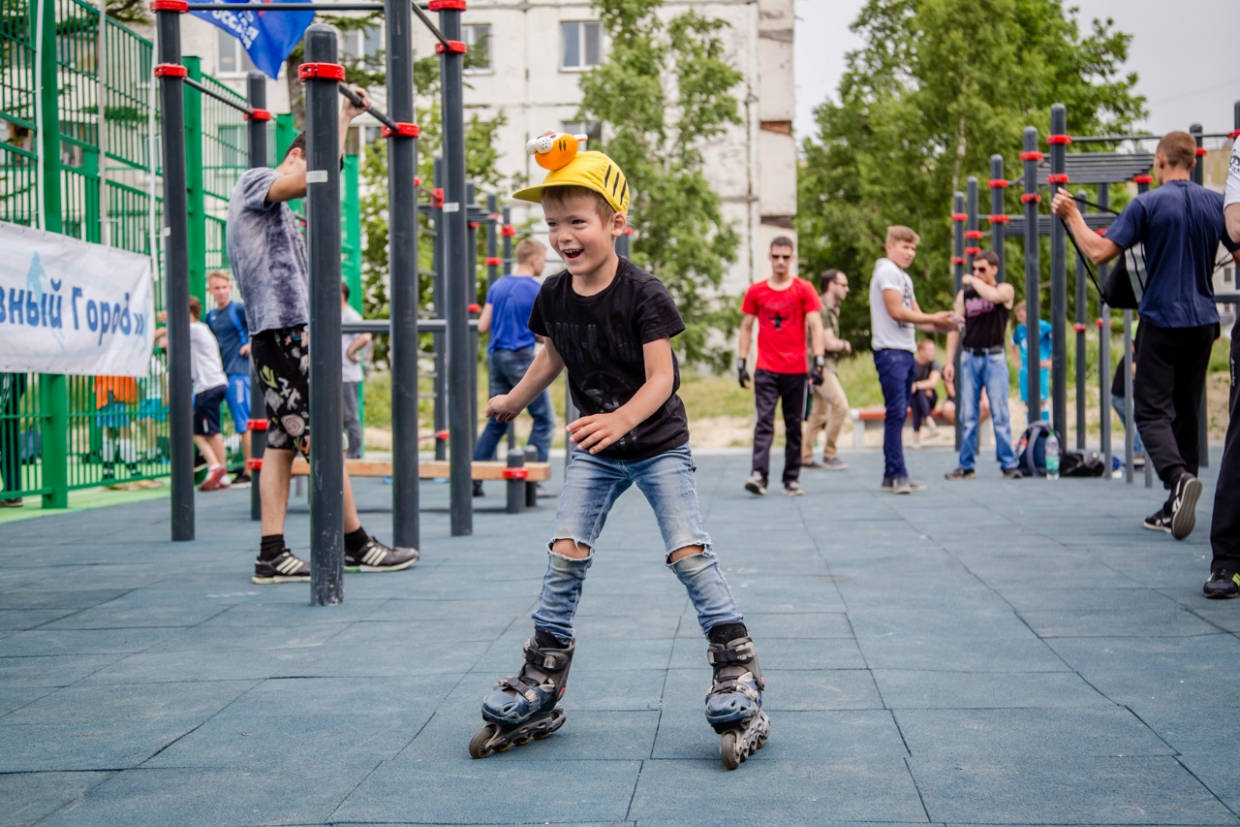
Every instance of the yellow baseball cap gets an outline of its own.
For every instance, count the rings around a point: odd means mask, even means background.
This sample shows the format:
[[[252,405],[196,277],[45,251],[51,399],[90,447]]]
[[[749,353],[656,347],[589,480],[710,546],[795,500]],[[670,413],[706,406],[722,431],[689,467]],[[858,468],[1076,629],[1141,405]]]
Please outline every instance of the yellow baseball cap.
[[[551,187],[570,186],[579,186],[601,194],[612,208],[619,213],[627,214],[630,194],[627,179],[616,163],[602,152],[594,151],[579,152],[567,165],[548,173],[542,184],[525,188],[514,193],[514,198],[540,204],[543,190]]]

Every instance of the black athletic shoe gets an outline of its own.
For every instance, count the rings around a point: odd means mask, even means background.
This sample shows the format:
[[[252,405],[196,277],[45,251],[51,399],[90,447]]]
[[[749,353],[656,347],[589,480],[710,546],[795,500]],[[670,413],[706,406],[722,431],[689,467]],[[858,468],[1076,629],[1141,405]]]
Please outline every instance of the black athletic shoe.
[[[1203,587],[1203,592],[1206,597],[1212,599],[1228,599],[1240,596],[1240,573],[1224,570],[1213,572]]]
[[[767,488],[767,481],[763,479],[761,475],[758,471],[753,471],[744,484],[744,489],[756,495],[765,495]]]
[[[959,467],[949,472],[944,475],[945,479],[950,480],[958,480],[973,479],[977,477],[975,469],[966,469]]]
[[[1002,475],[1004,479],[1022,479],[1025,475],[1017,468],[1002,470]]]
[[[1165,507],[1147,517],[1144,521],[1143,526],[1148,529],[1168,533],[1172,531],[1171,525],[1172,519],[1171,515],[1166,513]]]
[[[265,585],[296,582],[310,582],[311,571],[309,563],[296,557],[287,548],[282,551],[280,555],[270,561],[256,560],[255,565],[255,572],[252,580],[253,584]]]
[[[1202,483],[1191,474],[1184,474],[1177,481],[1167,508],[1171,516],[1171,535],[1178,540],[1183,540],[1191,534],[1195,526],[1195,506],[1203,488]]]
[[[398,571],[406,569],[419,559],[419,552],[415,549],[396,549],[386,546],[372,536],[363,548],[354,555],[346,551],[344,557],[344,571],[349,573],[368,572],[383,572]]]
[[[474,481],[472,489],[472,497],[484,497],[485,494],[482,483],[479,481]]]
[[[884,477],[880,489],[884,493],[894,493],[894,478],[890,477]]]
[[[231,488],[246,488],[251,486],[252,480],[250,476],[245,470],[240,470],[234,477],[230,485]]]

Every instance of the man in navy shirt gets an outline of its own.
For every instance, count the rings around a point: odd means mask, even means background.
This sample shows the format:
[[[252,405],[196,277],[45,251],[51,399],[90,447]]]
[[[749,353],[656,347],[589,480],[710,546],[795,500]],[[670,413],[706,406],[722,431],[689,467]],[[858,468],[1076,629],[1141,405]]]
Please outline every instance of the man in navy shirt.
[[[511,392],[524,376],[534,358],[534,344],[538,338],[528,328],[531,311],[540,288],[536,278],[542,274],[546,264],[546,248],[542,243],[527,237],[519,243],[516,250],[517,266],[513,274],[500,277],[491,288],[478,322],[478,332],[491,334],[488,346],[491,397]],[[545,390],[528,407],[534,423],[529,442],[537,449],[539,462],[547,462],[555,423],[555,415],[549,392]],[[490,460],[494,458],[498,443],[507,432],[508,424],[490,419],[476,444],[473,459]],[[474,496],[483,496],[482,481],[474,481]]]
[[[1072,196],[1061,188],[1051,205],[1055,214],[1066,221],[1081,250],[1097,265],[1116,259],[1125,249],[1142,244],[1147,274],[1140,305],[1141,339],[1134,381],[1134,419],[1155,469],[1171,494],[1162,508],[1145,519],[1145,528],[1171,533],[1177,540],[1189,536],[1195,525],[1195,506],[1203,487],[1197,478],[1199,410],[1212,346],[1220,331],[1211,280],[1220,241],[1232,246],[1226,234],[1222,195],[1191,182],[1190,175],[1196,164],[1196,141],[1186,132],[1171,132],[1158,143],[1153,172],[1159,188],[1135,197],[1102,237],[1087,227]]]
[[[241,435],[244,459],[248,461],[251,455],[251,436],[248,429],[250,413],[250,347],[245,305],[239,301],[233,301],[231,279],[225,271],[213,271],[208,276],[208,288],[217,306],[208,312],[206,321],[216,338],[227,379],[225,398],[234,422],[235,431]],[[233,486],[245,486],[251,482],[247,466],[242,467],[232,482]]]

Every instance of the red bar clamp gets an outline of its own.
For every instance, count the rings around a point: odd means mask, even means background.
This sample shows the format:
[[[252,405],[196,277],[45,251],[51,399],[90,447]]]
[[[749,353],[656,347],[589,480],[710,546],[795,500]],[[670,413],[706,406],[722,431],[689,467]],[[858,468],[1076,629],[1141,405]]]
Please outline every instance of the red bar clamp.
[[[514,225],[506,224],[501,226],[500,235],[506,237],[515,237],[517,233]]]
[[[997,215],[990,215],[986,217],[987,221],[993,224],[1004,223],[1008,223],[1010,219],[1008,215],[1002,214]]]
[[[1065,184],[1069,183],[1069,175],[1065,173],[1063,174],[1051,174],[1046,177],[1049,184]]]
[[[953,265],[959,264],[963,264],[966,262],[965,257],[953,256],[951,261]]]
[[[1009,187],[1010,183],[1009,181],[1002,179],[992,179],[988,181],[988,186],[993,189],[1000,189]]]
[[[188,13],[188,0],[153,0],[149,7],[151,11],[173,11],[181,13]]]
[[[303,81],[310,79],[323,79],[341,81],[345,80],[345,68],[339,64],[323,63],[302,63],[298,69],[298,78]]]
[[[261,471],[263,462],[263,458],[252,458],[247,460],[246,461],[246,467],[250,470]]]
[[[447,44],[441,42],[436,44],[435,48],[436,54],[442,54],[446,53],[457,54],[466,54],[468,50],[467,44],[460,41],[447,41]]]
[[[442,208],[444,204],[444,192],[443,188],[435,188],[431,190],[432,198],[432,206],[436,208]]]
[[[951,220],[955,222],[964,222],[968,220],[968,216],[967,213],[951,213]]]
[[[1229,139],[1233,141],[1240,137],[1240,129],[1236,129],[1229,133]]]
[[[466,0],[430,0],[427,10],[436,12],[444,10],[449,10],[466,11]]]
[[[467,312],[473,314],[481,312],[481,306],[475,303],[467,306]]]
[[[487,257],[485,261],[485,266],[501,266],[502,262],[500,258],[496,257]]]
[[[253,431],[264,431],[268,430],[268,419],[251,419],[247,421],[247,429]]]
[[[964,234],[965,239],[981,239],[984,237],[984,233],[979,230],[967,230]]]
[[[449,430],[440,430],[435,433],[436,439],[447,441],[449,438],[450,433]]]
[[[1133,177],[1132,182],[1138,184],[1148,184],[1153,183],[1154,178],[1150,175],[1146,174],[1144,175],[1137,175]]]
[[[1021,203],[1040,203],[1042,195],[1033,193],[1025,193],[1021,195]]]
[[[243,113],[244,120],[267,121],[272,121],[272,116],[270,110],[254,108],[248,113]]]
[[[528,478],[529,474],[529,468],[519,467],[517,468],[505,468],[503,471],[503,478],[507,480],[524,480]]]
[[[174,77],[185,78],[189,75],[186,67],[174,64],[157,64],[154,68],[154,77]]]
[[[1021,161],[1040,161],[1044,159],[1044,154],[1039,151],[1031,151],[1027,152],[1022,152],[1019,157]]]
[[[1046,142],[1051,145],[1067,145],[1073,143],[1072,137],[1068,135],[1049,135]]]
[[[630,236],[634,234],[634,228],[630,226],[625,228],[623,235]]]
[[[1074,326],[1074,331],[1077,333],[1084,333],[1087,329],[1087,325],[1080,323],[1075,323]]]
[[[399,122],[395,124],[398,129],[394,130],[386,126],[382,126],[381,133],[383,137],[388,138],[395,136],[418,138],[420,135],[420,129],[418,125],[414,123],[409,123]]]
[[[981,253],[981,247],[966,247],[964,251],[967,256],[975,256]]]

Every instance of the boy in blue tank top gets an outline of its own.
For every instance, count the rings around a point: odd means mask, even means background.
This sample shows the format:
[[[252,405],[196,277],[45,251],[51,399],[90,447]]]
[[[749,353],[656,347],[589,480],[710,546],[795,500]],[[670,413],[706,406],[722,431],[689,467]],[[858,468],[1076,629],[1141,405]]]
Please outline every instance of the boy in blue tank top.
[[[542,243],[527,237],[516,248],[517,267],[513,274],[503,276],[491,287],[478,322],[479,333],[490,333],[488,356],[490,376],[490,393],[492,397],[508,393],[519,383],[534,360],[534,346],[538,338],[528,327],[531,312],[540,288],[536,278],[541,276],[546,264],[546,248]],[[555,423],[555,415],[549,391],[545,390],[529,404],[529,412],[535,422],[528,442],[537,449],[538,462],[547,462]],[[475,447],[473,460],[490,460],[494,458],[497,446],[507,431],[509,425],[490,418]],[[482,481],[474,481],[474,496],[483,496]]]

